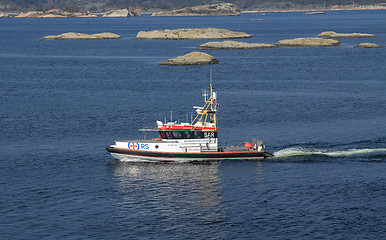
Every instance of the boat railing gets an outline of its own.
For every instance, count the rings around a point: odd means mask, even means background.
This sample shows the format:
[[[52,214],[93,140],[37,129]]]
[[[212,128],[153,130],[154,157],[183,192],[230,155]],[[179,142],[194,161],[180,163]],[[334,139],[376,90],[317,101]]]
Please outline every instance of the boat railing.
[[[263,141],[256,139],[252,139],[251,143],[247,142],[241,142],[232,144],[225,143],[225,145],[220,145],[219,147],[219,151],[251,151],[249,150],[255,151],[261,149],[261,150],[264,149]]]
[[[140,129],[137,130],[144,132],[148,132],[148,131],[150,132],[151,130],[151,132],[155,131],[159,131],[158,130],[157,126],[146,126]]]

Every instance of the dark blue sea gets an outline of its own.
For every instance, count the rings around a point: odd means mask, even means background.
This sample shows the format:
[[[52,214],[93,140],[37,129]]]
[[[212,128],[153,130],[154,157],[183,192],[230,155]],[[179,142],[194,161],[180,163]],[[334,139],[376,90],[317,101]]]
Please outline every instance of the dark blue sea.
[[[174,17],[154,18],[145,15],[137,18],[115,19],[95,18],[85,19],[0,19],[0,239],[362,239],[386,239],[386,48],[372,49],[353,48],[359,43],[368,42],[386,45],[386,10],[371,11],[334,11],[321,15],[304,15],[300,13],[269,13],[265,16],[248,14],[237,17]],[[227,161],[207,163],[168,163],[118,162],[104,149],[116,139],[142,138],[139,127],[155,125],[156,120],[169,119],[172,110],[174,120],[185,121],[187,113],[194,113],[193,107],[202,104],[201,90],[209,87],[210,69],[213,74],[213,85],[218,93],[219,110],[218,119],[220,144],[235,144],[257,138],[264,140],[266,150],[275,154],[275,158],[263,161]],[[366,39],[339,39],[342,46],[330,48],[286,48],[222,51],[204,50],[221,61],[218,65],[196,66],[161,66],[158,62],[194,51],[201,41],[133,40],[139,30],[190,28],[194,27],[214,27],[246,32],[256,36],[239,41],[274,44],[279,40],[298,37],[314,37],[324,31],[373,33],[379,37]],[[60,34],[66,32],[90,33],[113,32],[124,38],[116,40],[64,41],[39,41],[43,36]]]

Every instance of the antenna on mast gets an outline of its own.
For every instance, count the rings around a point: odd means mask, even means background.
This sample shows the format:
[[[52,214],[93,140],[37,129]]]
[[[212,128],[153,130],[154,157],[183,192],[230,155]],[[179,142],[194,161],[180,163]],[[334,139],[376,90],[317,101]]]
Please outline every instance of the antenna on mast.
[[[210,69],[210,83],[212,86],[212,69]]]

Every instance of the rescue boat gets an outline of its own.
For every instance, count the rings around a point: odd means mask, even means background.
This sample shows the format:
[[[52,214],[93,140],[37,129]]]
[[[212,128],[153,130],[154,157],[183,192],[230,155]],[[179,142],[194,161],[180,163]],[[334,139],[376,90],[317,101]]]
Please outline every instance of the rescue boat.
[[[156,127],[139,129],[141,131],[147,132],[151,131],[158,132],[158,137],[150,140],[143,139],[141,140],[117,140],[114,145],[106,146],[106,150],[119,160],[168,162],[171,161],[216,161],[232,159],[243,160],[260,160],[273,157],[274,155],[264,150],[265,146],[261,140],[255,139],[240,146],[219,146],[217,133],[218,131],[216,115],[218,106],[217,99],[217,94],[210,83],[210,90],[202,92],[205,104],[201,107],[193,106],[197,113],[191,122],[168,122],[156,121]]]

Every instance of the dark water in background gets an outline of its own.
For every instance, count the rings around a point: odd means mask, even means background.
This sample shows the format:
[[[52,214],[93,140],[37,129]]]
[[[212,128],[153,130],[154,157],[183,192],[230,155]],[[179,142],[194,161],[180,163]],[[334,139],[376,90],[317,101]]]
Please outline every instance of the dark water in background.
[[[0,233],[3,239],[84,239],[91,238],[114,239],[235,239],[386,239],[386,197],[386,49],[354,49],[355,44],[369,42],[386,45],[386,11],[340,11],[308,16],[297,13],[270,13],[265,16],[245,15],[239,17],[161,18],[142,17],[123,19],[0,19],[0,142],[2,146],[0,150]],[[116,139],[143,137],[136,130],[169,116],[172,109],[174,119],[185,120],[187,111],[192,112],[192,106],[201,104],[201,89],[209,87],[209,69],[213,69],[213,82],[219,96],[220,110],[218,114],[220,143],[235,143],[257,137],[264,140],[268,151],[274,152],[278,158],[262,162],[228,161],[204,164],[158,164],[117,162],[103,149]],[[186,28],[191,27],[217,27],[246,32],[257,36],[243,42],[275,43],[282,39],[298,37],[314,37],[323,31],[374,33],[380,37],[369,39],[341,39],[342,46],[335,48],[290,48],[230,51],[205,51],[221,61],[218,65],[181,67],[161,66],[156,63],[196,50],[196,46],[207,41],[159,41],[131,40],[141,30]],[[88,33],[113,32],[124,37],[119,40],[79,41],[38,41],[41,37],[70,31]],[[264,21],[250,21],[256,18],[264,18]]]

